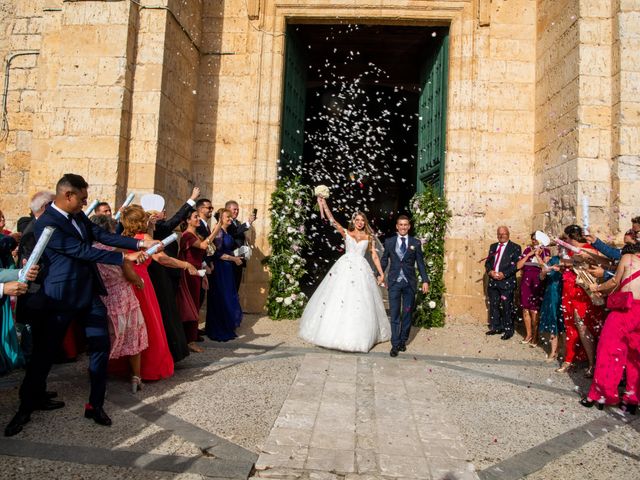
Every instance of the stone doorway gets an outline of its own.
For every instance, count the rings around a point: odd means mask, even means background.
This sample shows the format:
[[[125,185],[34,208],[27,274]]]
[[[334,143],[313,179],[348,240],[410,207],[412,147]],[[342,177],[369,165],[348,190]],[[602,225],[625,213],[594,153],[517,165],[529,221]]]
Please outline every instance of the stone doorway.
[[[383,237],[393,233],[395,216],[408,212],[409,202],[414,193],[430,185],[443,190],[448,50],[448,27],[351,24],[289,24],[286,29],[284,94],[279,175],[298,175],[310,186],[325,184],[332,188],[331,204],[337,220],[346,225],[354,210],[366,211],[372,225]],[[307,226],[312,244],[306,255],[311,273],[304,283],[309,294],[343,251],[339,235],[316,219],[311,219]]]

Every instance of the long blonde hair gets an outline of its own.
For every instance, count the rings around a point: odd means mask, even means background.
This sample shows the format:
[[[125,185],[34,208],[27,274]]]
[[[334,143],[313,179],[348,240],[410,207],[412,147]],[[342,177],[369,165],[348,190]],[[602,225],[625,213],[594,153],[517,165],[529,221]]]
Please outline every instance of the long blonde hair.
[[[363,217],[364,222],[364,226],[363,231],[367,234],[368,238],[372,236],[373,232],[366,216],[362,211],[356,211],[352,216],[347,228],[348,232],[352,232],[356,230],[355,223],[355,219],[359,216]]]

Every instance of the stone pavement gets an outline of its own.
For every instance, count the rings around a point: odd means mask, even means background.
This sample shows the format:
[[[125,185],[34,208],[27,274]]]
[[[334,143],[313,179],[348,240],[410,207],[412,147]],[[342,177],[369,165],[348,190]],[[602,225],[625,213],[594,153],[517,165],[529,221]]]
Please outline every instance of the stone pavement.
[[[412,479],[478,479],[473,467],[467,460],[468,456],[457,427],[450,420],[435,385],[425,374],[426,365],[406,357],[402,360],[380,357],[333,354],[306,354],[286,400],[256,464],[257,476],[265,478],[326,478],[326,474],[345,476],[349,479],[378,477]]]

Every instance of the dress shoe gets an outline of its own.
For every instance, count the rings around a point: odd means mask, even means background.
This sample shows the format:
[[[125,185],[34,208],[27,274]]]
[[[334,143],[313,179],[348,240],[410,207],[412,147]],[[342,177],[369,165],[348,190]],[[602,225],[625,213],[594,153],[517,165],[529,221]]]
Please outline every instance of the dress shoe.
[[[621,403],[619,408],[626,413],[630,414],[631,415],[636,415],[638,405],[636,404],[629,404],[622,402]]]
[[[581,405],[587,408],[591,408],[595,405],[598,410],[603,410],[605,404],[591,400],[587,397],[583,397],[580,401]]]
[[[35,410],[39,410],[48,411],[62,408],[65,406],[65,402],[51,399],[52,398],[47,398],[47,399],[39,403],[35,406]]]
[[[198,336],[196,340],[198,342],[204,342],[205,340],[205,338],[203,336],[199,335]]]
[[[504,333],[504,331],[502,330],[496,330],[492,329],[488,331],[487,330],[486,335],[498,335]]]
[[[30,413],[26,412],[18,411],[6,427],[4,433],[6,437],[14,436],[22,431],[24,425],[30,421]]]
[[[405,352],[406,350],[406,344],[402,343],[403,344],[399,345],[398,350],[401,352]]]
[[[108,426],[112,426],[112,421],[106,413],[102,407],[94,408],[91,404],[86,404],[85,407],[84,417],[89,419],[93,419],[97,423],[101,425]]]
[[[198,333],[200,336],[204,336],[206,335],[206,331],[203,329],[198,329]]]
[[[390,351],[390,356],[393,357],[397,357],[398,355],[398,349],[395,347],[393,347]]]
[[[513,332],[505,332],[501,337],[500,336],[501,340],[508,340],[513,337]]]
[[[58,393],[54,391],[45,391],[45,398],[48,399],[52,399],[57,397],[58,395]]]

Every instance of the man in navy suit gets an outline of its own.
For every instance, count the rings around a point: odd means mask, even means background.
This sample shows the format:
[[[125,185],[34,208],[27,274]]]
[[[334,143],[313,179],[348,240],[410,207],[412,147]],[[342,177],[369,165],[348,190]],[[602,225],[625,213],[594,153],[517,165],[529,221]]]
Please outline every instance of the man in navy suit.
[[[420,241],[408,235],[411,225],[408,216],[400,215],[397,220],[396,227],[398,234],[385,240],[384,251],[381,261],[382,270],[385,271],[388,263],[390,262],[389,272],[387,276],[391,322],[392,336],[391,340],[392,346],[390,353],[391,357],[396,357],[399,351],[405,351],[410,332],[412,315],[417,287],[417,282],[415,269],[416,263],[422,280],[421,291],[426,294],[429,288],[429,280],[426,270]]]
[[[501,339],[506,340],[510,339],[514,333],[514,325],[512,313],[516,281],[517,263],[521,254],[521,246],[509,240],[510,234],[507,226],[500,226],[497,230],[497,236],[498,242],[491,245],[485,264],[485,269],[489,278],[487,292],[489,303],[490,329],[485,333],[489,335],[502,334]]]
[[[157,241],[142,241],[110,234],[87,219],[81,208],[86,205],[88,185],[80,175],[66,174],[57,183],[55,200],[38,219],[35,225],[35,235],[38,239],[46,226],[56,228],[40,261],[42,281],[40,290],[36,293],[39,313],[33,320],[33,354],[20,389],[20,405],[19,410],[5,429],[5,436],[11,436],[20,432],[34,410],[51,410],[64,407],[64,402],[53,400],[55,392],[46,392],[46,382],[55,353],[60,347],[69,324],[74,318],[81,321],[85,329],[90,360],[89,368],[91,385],[89,402],[85,407],[85,417],[94,419],[97,424],[110,425],[111,421],[103,409],[107,375],[107,364],[110,347],[107,312],[99,296],[107,293],[95,263],[122,265],[125,261],[142,262],[147,258],[144,252],[123,253],[96,249],[91,246],[94,241],[126,250],[136,250],[152,246]]]

